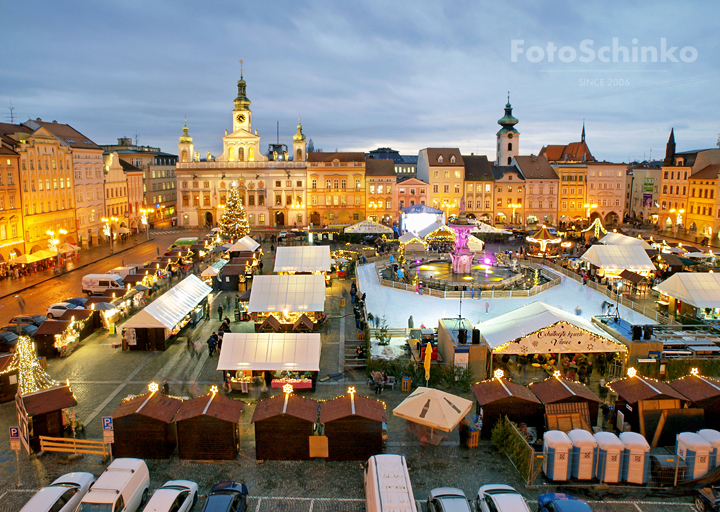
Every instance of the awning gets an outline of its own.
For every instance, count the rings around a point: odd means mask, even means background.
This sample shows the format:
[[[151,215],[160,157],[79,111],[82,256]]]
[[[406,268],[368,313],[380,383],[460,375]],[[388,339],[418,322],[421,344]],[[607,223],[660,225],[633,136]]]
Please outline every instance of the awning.
[[[317,333],[225,333],[217,367],[221,371],[255,370],[278,371],[319,371],[319,366],[321,351],[321,335]]]
[[[228,263],[228,260],[220,259],[201,272],[201,276],[206,277],[213,277],[219,274],[220,270]]]
[[[698,308],[720,308],[720,273],[682,272],[674,274],[669,278],[656,286],[654,289],[671,297],[675,298]]]
[[[213,290],[194,275],[190,275],[182,281],[131,318],[121,327],[126,328],[163,328],[172,329],[196,306]]]
[[[323,311],[326,293],[324,276],[320,275],[260,275],[254,277],[248,309],[249,313],[260,312],[274,312]]]
[[[314,245],[312,246],[298,246],[290,247],[282,246],[277,248],[275,261],[274,272],[326,272],[330,271],[331,261],[329,245]]]
[[[596,245],[592,245],[581,257],[581,259],[590,263],[601,269],[611,271],[621,271],[625,269],[636,272],[641,271],[655,271],[656,268],[642,246],[638,246]]]
[[[609,245],[632,246],[640,246],[645,249],[649,249],[652,247],[646,242],[642,238],[632,237],[615,232],[608,232],[600,241],[601,244]]]
[[[627,270],[623,270],[620,275],[621,278],[629,281],[636,285],[640,283],[645,277],[635,273]]]
[[[381,224],[370,219],[365,219],[345,229],[344,232],[354,234],[369,234],[373,233],[382,234],[394,234],[392,228]]]
[[[231,246],[226,250],[229,252],[255,252],[260,246],[260,244],[250,237],[246,235]]]

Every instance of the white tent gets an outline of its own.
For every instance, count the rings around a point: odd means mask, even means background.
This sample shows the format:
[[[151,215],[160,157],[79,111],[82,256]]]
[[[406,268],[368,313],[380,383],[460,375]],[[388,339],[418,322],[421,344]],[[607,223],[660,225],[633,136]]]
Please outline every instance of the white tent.
[[[627,236],[616,232],[609,232],[600,240],[600,244],[622,246],[639,246],[645,249],[651,249],[651,246],[646,242],[640,238]]]
[[[370,234],[374,233],[381,234],[394,234],[392,228],[381,224],[370,219],[366,219],[344,229],[344,232],[354,234]]]
[[[417,235],[411,232],[407,232],[400,236],[398,240],[401,244],[405,244],[414,239],[416,239],[421,243],[422,243],[422,239]]]
[[[201,276],[206,277],[213,277],[218,275],[223,267],[230,261],[225,259],[221,259],[215,262],[206,269],[202,271]]]
[[[441,221],[437,221],[424,228],[417,233],[418,237],[424,240],[426,237],[435,231],[443,228],[454,235],[454,232]]]
[[[304,272],[329,271],[331,265],[330,248],[326,245],[315,245],[311,246],[296,246],[288,247],[282,246],[277,248],[274,270],[274,272]]]
[[[317,333],[310,334],[298,333],[226,333],[223,337],[223,342],[218,362],[217,369],[222,371],[255,370],[280,371],[319,371],[319,367],[321,351],[321,335]]]
[[[246,235],[226,250],[229,252],[255,252],[260,246],[260,244],[250,237]]]
[[[172,329],[196,306],[213,290],[194,275],[190,275],[174,287],[146,307],[123,324],[123,328],[161,328]]]
[[[616,271],[629,270],[634,272],[643,271],[655,271],[656,269],[649,257],[644,248],[638,245],[633,246],[627,245],[592,245],[581,257],[581,259],[607,271]]]
[[[493,353],[512,354],[556,353],[620,352],[626,351],[626,347],[612,338],[604,331],[588,320],[541,302],[537,301],[479,324],[477,327]]]
[[[673,274],[670,278],[655,286],[656,290],[687,303],[698,308],[720,308],[720,273],[682,272]]]
[[[251,292],[248,308],[248,312],[278,312],[323,311],[326,293],[324,276],[320,275],[261,275],[254,277]]]
[[[469,250],[475,252],[481,252],[484,246],[484,242],[476,237],[472,235],[468,236],[468,241],[467,245]]]

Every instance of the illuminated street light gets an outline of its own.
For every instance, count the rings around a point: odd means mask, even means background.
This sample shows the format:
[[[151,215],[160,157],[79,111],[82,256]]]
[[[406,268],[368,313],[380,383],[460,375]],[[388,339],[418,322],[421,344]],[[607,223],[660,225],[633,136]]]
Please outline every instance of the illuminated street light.
[[[104,224],[103,231],[105,235],[109,237],[110,241],[111,250],[111,254],[115,253],[114,252],[114,243],[113,238],[112,227],[111,222],[117,222],[118,218],[114,217],[106,218],[104,216],[101,220]]]
[[[512,225],[514,225],[516,220],[516,209],[518,209],[522,207],[523,206],[519,203],[513,203],[507,206],[511,208],[512,208]]]

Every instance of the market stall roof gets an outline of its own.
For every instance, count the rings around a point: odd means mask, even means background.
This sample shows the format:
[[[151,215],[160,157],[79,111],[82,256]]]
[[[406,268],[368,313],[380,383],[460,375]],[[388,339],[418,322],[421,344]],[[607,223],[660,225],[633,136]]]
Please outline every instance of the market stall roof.
[[[436,221],[418,232],[417,235],[424,240],[431,235],[436,236],[444,236],[451,237],[455,238],[456,233],[441,221]]]
[[[645,279],[645,276],[632,272],[628,270],[623,270],[620,275],[621,278],[629,281],[637,285]]]
[[[325,423],[352,416],[358,416],[363,418],[380,422],[386,422],[385,404],[381,401],[356,394],[354,397],[354,407],[352,397],[345,395],[322,403],[320,407],[320,423]]]
[[[471,233],[480,233],[503,234],[512,234],[512,232],[508,230],[504,230],[496,228],[485,223],[480,221],[476,221],[475,226],[471,231]]]
[[[616,392],[620,398],[624,400],[628,403],[636,403],[643,400],[649,400],[667,398],[687,401],[687,398],[667,384],[658,381],[647,379],[637,375],[614,381],[608,385],[612,391]]]
[[[655,286],[654,289],[698,308],[720,308],[720,273],[690,272],[679,272],[674,274],[669,278]]]
[[[196,306],[211,292],[212,288],[203,283],[196,275],[190,275],[128,320],[122,327],[127,328],[163,328],[172,329]]]
[[[511,354],[607,352],[625,352],[627,348],[588,320],[544,303],[537,301],[482,323],[477,326],[492,352]]]
[[[33,416],[76,406],[77,402],[70,387],[66,385],[59,385],[22,396],[23,403],[27,412],[28,416]]]
[[[197,417],[204,416],[214,417],[227,422],[238,424],[245,404],[241,401],[235,400],[219,394],[209,394],[182,402],[172,421],[173,423]]]
[[[407,244],[414,240],[416,240],[418,244],[419,243],[424,244],[424,241],[412,232],[408,232],[399,237],[399,242],[402,244]]]
[[[551,377],[543,381],[530,384],[529,388],[538,398],[544,404],[557,403],[572,397],[578,397],[591,402],[600,402],[600,399],[585,385],[568,379]]]
[[[639,246],[597,245],[592,245],[581,257],[581,259],[604,270],[615,271],[620,271],[624,269],[635,271],[655,271],[656,269],[643,247]]]
[[[535,394],[526,387],[507,380],[494,378],[494,379],[479,382],[470,387],[480,405],[483,406],[512,397],[534,403],[540,404],[540,400],[535,395]]]
[[[220,270],[229,262],[225,259],[220,259],[212,264],[202,271],[201,276],[206,277],[213,277],[219,274]]]
[[[643,238],[632,237],[615,232],[608,232],[599,242],[606,245],[633,246],[640,246],[645,249],[650,249],[651,247]]]
[[[484,246],[484,242],[473,235],[469,235],[467,245],[469,250],[474,252],[478,252],[482,251]]]
[[[216,370],[234,371],[243,370],[276,371],[319,371],[321,348],[321,337],[319,333],[226,333],[223,337],[223,342]]]
[[[255,252],[260,246],[260,244],[247,235],[240,239],[227,249],[228,252]]]
[[[472,401],[435,389],[423,387],[419,387],[393,410],[393,415],[421,425],[448,432],[452,431],[468,413],[472,406]]]
[[[166,423],[170,423],[183,402],[176,398],[170,397],[158,392],[154,392],[136,396],[123,402],[111,415],[113,419],[116,419],[135,414],[137,414],[161,421]]]
[[[94,311],[91,309],[75,309],[71,310],[67,310],[60,316],[59,320],[72,320],[74,317],[74,320],[79,321],[85,320],[93,315]]]
[[[305,311],[323,311],[326,297],[325,278],[321,275],[262,275],[254,277],[248,309],[249,313],[260,312],[281,312],[286,311],[290,312]]]
[[[277,248],[275,261],[274,272],[329,272],[331,266],[330,247],[326,245],[314,245],[312,246],[281,246]]]
[[[62,320],[48,319],[41,324],[32,336],[45,335],[51,335],[60,334],[73,322],[70,320]]]
[[[720,396],[720,381],[708,377],[697,375],[689,375],[670,382],[669,386],[686,397],[692,402],[698,402],[713,399],[717,400]]]
[[[256,406],[251,422],[253,423],[285,414],[313,423],[317,421],[319,403],[314,400],[293,394],[287,397],[287,404],[285,397],[281,395],[268,399],[259,401]]]
[[[344,232],[354,234],[368,234],[372,233],[387,234],[394,234],[393,229],[370,219],[365,219],[345,229]]]

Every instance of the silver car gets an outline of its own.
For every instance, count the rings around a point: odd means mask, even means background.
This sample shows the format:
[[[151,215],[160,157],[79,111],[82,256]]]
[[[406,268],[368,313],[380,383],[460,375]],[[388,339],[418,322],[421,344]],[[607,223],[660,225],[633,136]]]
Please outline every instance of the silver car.
[[[527,504],[523,496],[510,486],[502,484],[490,484],[479,487],[476,504],[479,512],[530,512]]]
[[[79,505],[81,500],[88,491],[95,478],[92,473],[76,472],[74,473],[69,473],[58,478],[48,486],[40,489],[22,509],[20,512],[74,512]]]
[[[459,489],[450,487],[440,487],[430,491],[429,497],[427,503],[427,508],[428,512],[472,512],[470,505],[463,491]]]

